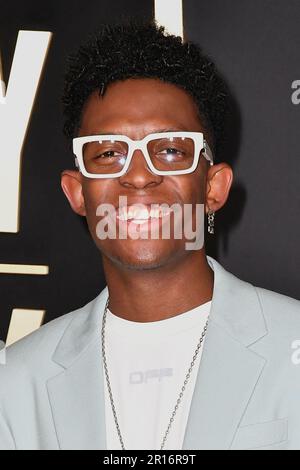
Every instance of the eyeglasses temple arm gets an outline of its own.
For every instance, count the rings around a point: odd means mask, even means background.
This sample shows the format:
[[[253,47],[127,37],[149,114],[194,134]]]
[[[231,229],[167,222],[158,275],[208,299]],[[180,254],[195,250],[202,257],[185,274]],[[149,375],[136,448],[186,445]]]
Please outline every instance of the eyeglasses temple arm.
[[[203,145],[204,143],[204,150],[203,154],[206,159],[210,162],[210,165],[213,165],[213,154],[207,142],[204,139]]]

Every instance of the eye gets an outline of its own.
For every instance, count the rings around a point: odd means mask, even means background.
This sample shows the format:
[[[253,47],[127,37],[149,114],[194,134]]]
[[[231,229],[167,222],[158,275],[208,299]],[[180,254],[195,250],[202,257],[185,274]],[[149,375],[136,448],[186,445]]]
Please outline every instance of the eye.
[[[121,153],[113,150],[108,150],[106,151],[101,153],[95,156],[95,159],[104,158],[122,157],[125,155]]]
[[[162,155],[168,157],[166,158],[171,158],[175,156],[184,156],[185,154],[185,152],[180,149],[172,147],[168,147],[157,152],[158,155]]]
[[[171,153],[174,152],[178,153],[182,153],[181,151],[175,148],[172,148],[170,147],[166,149],[167,153]]]

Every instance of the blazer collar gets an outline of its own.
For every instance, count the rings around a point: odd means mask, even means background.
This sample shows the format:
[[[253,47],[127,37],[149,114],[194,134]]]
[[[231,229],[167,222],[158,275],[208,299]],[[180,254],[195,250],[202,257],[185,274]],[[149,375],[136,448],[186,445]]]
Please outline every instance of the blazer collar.
[[[252,284],[239,279],[231,273],[223,268],[220,263],[213,258],[207,255],[207,260],[214,272],[214,284],[210,316],[210,320],[219,325],[229,335],[246,346],[250,345],[266,335],[267,331],[266,324],[255,288]],[[101,334],[101,322],[108,294],[107,285],[98,296],[83,307],[73,312],[73,319],[68,326],[58,344],[53,356],[53,360],[64,367],[70,366],[76,359],[88,346],[90,342]]]
[[[207,260],[214,272],[214,284],[211,308],[210,318],[222,328],[231,336],[248,347],[267,334],[267,329],[265,320],[256,290],[255,286],[248,282],[242,280],[223,268],[214,258],[207,256]]]
[[[56,348],[52,357],[53,361],[66,368],[72,365],[77,358],[79,356],[88,348],[90,343],[98,337],[100,341],[101,335],[101,322],[108,294],[108,288],[106,286],[97,297],[84,306],[72,312],[73,318],[64,332]]]
[[[252,284],[241,280],[223,268],[214,258],[207,256],[207,260],[214,272],[214,284],[209,327],[207,332],[189,414],[183,445],[183,449],[207,449],[211,448],[226,449],[230,447],[240,421],[262,371],[266,361],[251,350],[250,346],[267,334],[266,324],[255,288]],[[47,383],[48,393],[60,447],[64,449],[81,448],[94,449],[106,449],[105,427],[104,384],[105,379],[102,368],[101,341],[101,321],[109,289],[105,287],[95,299],[73,313],[73,318],[64,332],[53,355],[53,360],[65,369],[59,374],[49,379]]]

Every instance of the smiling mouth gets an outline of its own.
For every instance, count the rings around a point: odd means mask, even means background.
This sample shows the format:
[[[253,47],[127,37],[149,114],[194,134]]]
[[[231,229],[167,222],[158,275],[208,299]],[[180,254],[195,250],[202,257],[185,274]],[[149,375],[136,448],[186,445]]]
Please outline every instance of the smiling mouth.
[[[142,208],[129,206],[131,207],[125,207],[119,207],[117,215],[117,219],[124,222],[131,222],[135,224],[143,224],[152,220],[156,220],[168,216],[172,213],[172,209],[164,207],[157,208],[153,208],[150,206],[146,206]]]

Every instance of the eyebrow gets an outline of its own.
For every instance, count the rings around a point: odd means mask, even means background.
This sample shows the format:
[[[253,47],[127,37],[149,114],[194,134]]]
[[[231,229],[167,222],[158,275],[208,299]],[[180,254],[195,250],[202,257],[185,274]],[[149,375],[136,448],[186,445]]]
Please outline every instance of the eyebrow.
[[[183,127],[182,128],[174,127],[172,128],[157,129],[150,131],[148,135],[153,133],[172,132],[180,132],[187,131],[189,130]],[[87,135],[95,136],[96,135],[126,135],[122,133],[124,132],[114,132],[109,131],[105,132],[93,132]]]

